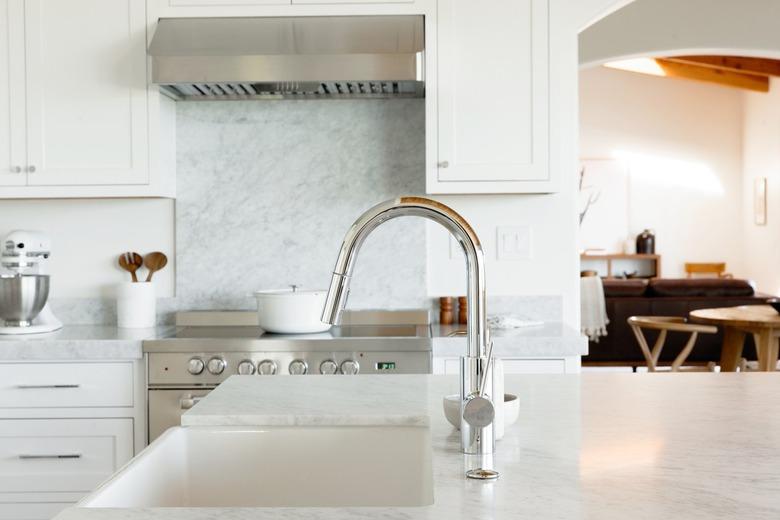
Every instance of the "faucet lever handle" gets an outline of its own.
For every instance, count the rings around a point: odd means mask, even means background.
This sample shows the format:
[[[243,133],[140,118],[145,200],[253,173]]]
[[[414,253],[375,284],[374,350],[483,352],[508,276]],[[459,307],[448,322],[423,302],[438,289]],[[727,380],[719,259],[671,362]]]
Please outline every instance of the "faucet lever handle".
[[[493,422],[495,415],[495,409],[493,403],[488,399],[480,395],[473,394],[468,396],[464,404],[463,411],[463,417],[466,422],[474,428],[482,428],[488,426]]]
[[[488,339],[487,362],[485,368],[485,372],[488,373],[491,371],[493,362],[493,343],[492,339]],[[479,393],[480,397],[485,395],[485,385],[487,381],[487,376],[483,376],[479,389]]]

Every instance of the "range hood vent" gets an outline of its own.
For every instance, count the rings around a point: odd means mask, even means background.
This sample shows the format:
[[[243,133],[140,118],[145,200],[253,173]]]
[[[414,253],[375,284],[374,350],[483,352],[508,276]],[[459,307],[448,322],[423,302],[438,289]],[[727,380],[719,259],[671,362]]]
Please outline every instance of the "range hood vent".
[[[148,52],[152,59],[152,79],[165,93],[178,100],[381,98],[394,97],[423,97],[424,22],[422,16],[347,16],[339,17],[219,18],[180,18],[160,19]]]

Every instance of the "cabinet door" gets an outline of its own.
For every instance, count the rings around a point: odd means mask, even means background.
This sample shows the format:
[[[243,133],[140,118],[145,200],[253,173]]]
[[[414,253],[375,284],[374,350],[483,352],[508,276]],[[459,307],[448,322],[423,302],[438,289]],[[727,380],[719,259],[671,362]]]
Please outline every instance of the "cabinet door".
[[[28,185],[94,185],[145,184],[149,182],[147,113],[145,1],[137,0],[26,0],[27,130]]]
[[[430,163],[435,172],[429,172],[429,191],[435,193],[549,191],[548,148],[548,0],[494,0],[490,2],[475,2],[471,0],[440,0],[438,16],[438,149]]]
[[[0,0],[0,186],[26,185],[26,160],[24,154],[25,125],[24,98],[24,0]]]

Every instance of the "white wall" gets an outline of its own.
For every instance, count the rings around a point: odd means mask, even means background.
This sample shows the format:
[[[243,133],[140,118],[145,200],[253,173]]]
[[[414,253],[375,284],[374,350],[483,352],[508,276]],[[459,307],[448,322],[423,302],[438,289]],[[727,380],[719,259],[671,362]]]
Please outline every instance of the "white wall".
[[[780,34],[777,30],[777,22],[780,18],[780,2],[773,0],[637,0],[586,29],[580,36],[580,64],[598,64],[622,57],[652,55],[689,54],[703,49],[715,53],[755,56],[759,55],[780,56]],[[589,12],[600,12],[606,5],[619,3],[605,0],[588,0]],[[588,20],[583,13],[580,18]]]
[[[13,229],[34,229],[45,231],[52,238],[52,253],[49,264],[52,281],[51,297],[60,298],[113,298],[112,286],[118,282],[130,280],[129,274],[121,270],[117,264],[119,254],[129,250],[143,254],[153,251],[163,251],[170,259],[174,258],[174,201],[167,199],[69,199],[65,200],[0,200],[0,238]],[[174,262],[170,262],[166,268],[155,275],[158,297],[174,296]]]
[[[662,255],[662,274],[668,277],[684,276],[683,264],[687,261],[704,262],[725,261],[734,276],[744,276],[742,233],[742,183],[741,179],[742,113],[742,91],[704,83],[651,76],[598,67],[584,70],[580,73],[580,155],[585,159],[617,157],[626,162],[628,173],[628,215],[614,215],[620,219],[627,219],[629,236],[633,237],[646,228],[655,229],[657,236],[657,252]]]
[[[569,258],[571,244],[566,242],[561,233],[570,233],[572,219],[569,208],[570,194],[561,195],[544,195],[436,196],[438,200],[454,208],[472,224],[481,241],[485,257],[488,294],[492,296],[520,295],[533,296],[551,296],[564,294],[568,280],[576,270]],[[429,224],[428,229],[428,293],[432,296],[465,294],[466,284],[465,262],[459,245],[449,237],[449,233],[436,224]],[[498,260],[497,228],[502,226],[518,226],[530,228],[531,237],[531,255],[528,259]]]
[[[780,80],[773,78],[771,84],[771,89],[768,94],[754,93],[745,93],[744,128],[744,139],[743,230],[746,253],[746,267],[762,292],[780,295],[780,214],[778,210],[780,206]],[[767,178],[767,225],[759,226],[754,223],[753,200],[753,184],[755,179],[762,177]]]

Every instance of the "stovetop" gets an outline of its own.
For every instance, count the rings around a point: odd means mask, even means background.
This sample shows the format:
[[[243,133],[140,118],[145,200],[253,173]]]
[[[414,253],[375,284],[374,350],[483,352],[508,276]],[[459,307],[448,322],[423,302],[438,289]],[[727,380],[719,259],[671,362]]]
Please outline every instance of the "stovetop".
[[[317,351],[321,350],[336,351],[432,351],[431,329],[429,325],[350,325],[334,327],[327,332],[310,334],[270,334],[255,326],[189,326],[177,328],[173,334],[167,338],[144,341],[144,352],[207,352],[211,351],[230,352],[274,352]]]
[[[203,339],[220,339],[231,338],[256,339],[264,341],[273,340],[328,340],[338,338],[431,338],[430,326],[406,325],[350,325],[332,327],[329,331],[321,333],[305,334],[275,334],[267,332],[259,327],[243,326],[194,326],[178,328],[174,334],[168,339],[194,338]]]

